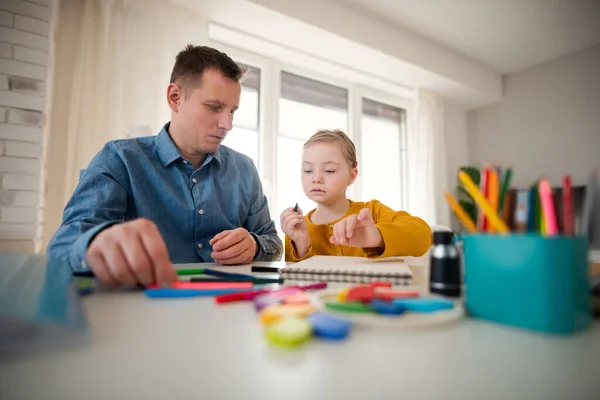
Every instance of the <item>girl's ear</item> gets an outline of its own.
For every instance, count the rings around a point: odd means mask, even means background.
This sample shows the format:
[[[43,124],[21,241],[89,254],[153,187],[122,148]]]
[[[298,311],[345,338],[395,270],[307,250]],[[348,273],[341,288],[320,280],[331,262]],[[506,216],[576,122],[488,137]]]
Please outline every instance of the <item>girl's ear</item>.
[[[357,167],[355,167],[351,169],[350,179],[348,185],[349,186],[354,183],[356,179],[358,174],[358,170]]]

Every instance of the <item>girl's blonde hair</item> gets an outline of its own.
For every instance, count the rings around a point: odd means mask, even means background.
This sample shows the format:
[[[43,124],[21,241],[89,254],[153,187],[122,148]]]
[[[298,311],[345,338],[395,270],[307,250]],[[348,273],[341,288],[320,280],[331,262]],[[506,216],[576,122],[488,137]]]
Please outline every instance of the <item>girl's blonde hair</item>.
[[[357,167],[357,158],[355,145],[349,137],[342,131],[337,129],[335,130],[320,130],[310,137],[304,144],[303,149],[305,149],[313,144],[320,143],[337,143],[339,146],[343,156],[348,162],[351,168]]]

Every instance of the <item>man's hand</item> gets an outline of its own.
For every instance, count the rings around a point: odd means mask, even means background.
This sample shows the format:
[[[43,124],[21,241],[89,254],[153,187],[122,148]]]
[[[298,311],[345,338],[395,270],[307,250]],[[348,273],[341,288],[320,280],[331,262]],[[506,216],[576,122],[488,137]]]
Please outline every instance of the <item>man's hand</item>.
[[[368,208],[364,208],[357,214],[352,215],[336,223],[333,228],[333,235],[330,239],[331,244],[346,245],[353,247],[370,248],[384,248],[384,243],[380,232],[375,225],[372,216],[371,212]]]
[[[154,283],[166,286],[170,285],[177,280],[176,272],[169,258],[167,249],[158,229],[152,221],[142,218],[112,226],[100,232],[92,241],[87,250],[86,254],[89,267],[103,284],[122,286],[133,286],[137,284],[148,285]]]
[[[245,228],[237,228],[233,230],[226,230],[214,236],[209,242],[213,249],[213,251],[211,255],[215,262],[222,264],[246,264],[252,262],[256,253],[258,248],[258,244],[252,235]]]

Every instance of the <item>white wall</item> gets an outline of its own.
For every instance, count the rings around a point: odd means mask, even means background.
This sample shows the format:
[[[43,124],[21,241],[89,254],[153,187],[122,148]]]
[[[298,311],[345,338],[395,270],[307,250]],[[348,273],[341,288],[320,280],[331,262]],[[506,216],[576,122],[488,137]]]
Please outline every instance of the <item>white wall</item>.
[[[49,108],[47,99],[50,95],[50,80],[52,66],[53,30],[53,11],[56,7],[53,0],[7,0],[0,2],[0,205],[0,251],[15,251],[33,253],[40,250],[44,215],[45,174],[43,168],[43,144],[47,142],[46,123]]]
[[[470,164],[470,158],[468,149],[469,141],[467,118],[467,110],[457,103],[447,100],[444,115],[445,139],[446,154],[447,174],[449,185],[449,189],[454,194],[457,180],[457,172],[460,167]],[[451,228],[457,231],[462,228],[452,212],[451,215]],[[440,199],[446,205],[445,200]]]
[[[492,162],[513,167],[513,184],[518,187],[528,186],[542,175],[548,176],[552,185],[560,186],[562,177],[565,173],[571,173],[575,185],[584,185],[593,167],[600,168],[600,44],[594,47],[506,76],[504,100],[499,104],[470,112],[468,116],[469,140],[469,155],[473,163]]]

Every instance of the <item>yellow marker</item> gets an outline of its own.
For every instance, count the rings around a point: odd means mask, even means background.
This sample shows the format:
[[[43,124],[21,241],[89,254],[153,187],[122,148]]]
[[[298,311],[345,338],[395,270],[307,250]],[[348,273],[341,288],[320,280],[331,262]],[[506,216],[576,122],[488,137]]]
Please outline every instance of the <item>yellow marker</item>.
[[[498,179],[498,175],[496,169],[492,166],[490,170],[488,185],[488,200],[493,211],[496,213],[498,212],[498,192],[499,188]],[[494,228],[492,224],[488,224],[487,228],[487,232],[490,233],[494,232]]]
[[[459,171],[458,176],[459,179],[467,191],[482,210],[484,214],[495,230],[500,233],[508,233],[510,232],[507,226],[493,209],[489,203],[481,193],[470,177],[463,171]]]
[[[477,227],[466,212],[451,194],[445,191],[445,197],[451,208],[459,220],[466,229],[471,232],[477,232]]]

